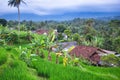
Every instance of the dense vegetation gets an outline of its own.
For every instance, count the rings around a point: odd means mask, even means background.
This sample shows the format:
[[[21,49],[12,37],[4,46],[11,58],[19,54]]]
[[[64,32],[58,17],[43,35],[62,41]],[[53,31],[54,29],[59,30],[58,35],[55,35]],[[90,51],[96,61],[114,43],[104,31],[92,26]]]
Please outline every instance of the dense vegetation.
[[[8,21],[1,19],[0,24],[1,24],[0,29],[0,80],[89,80],[119,80],[120,78],[120,70],[119,66],[117,67],[105,67],[95,66],[91,65],[91,63],[84,59],[80,58],[79,59],[75,57],[74,59],[71,59],[70,55],[68,58],[68,52],[62,52],[60,48],[58,48],[58,52],[52,52],[51,49],[52,46],[56,46],[56,43],[61,42],[77,41],[78,45],[82,45],[93,46],[110,50],[113,50],[119,53],[120,53],[120,24],[120,20],[111,20],[91,19],[84,19],[76,18],[76,19],[69,21],[55,22],[57,21],[44,21],[40,22],[26,21],[25,20],[21,22],[20,31],[19,33],[16,27],[18,23],[17,21]],[[47,35],[39,35],[33,32],[38,29],[44,29],[49,30],[49,34]],[[53,29],[57,29],[59,33],[56,36]],[[66,40],[63,35],[63,33],[69,37]],[[120,63],[120,59],[119,57],[116,62]],[[60,56],[60,53],[64,54],[62,55],[64,56]],[[105,60],[109,61],[109,58]],[[114,56],[115,60],[117,59]]]
[[[64,37],[62,35],[63,31],[68,37],[69,42],[70,41],[74,40],[78,42],[78,44],[90,45],[102,48],[109,50],[112,50],[117,52],[120,53],[120,48],[119,50],[120,44],[119,46],[120,42],[120,21],[119,16],[115,17],[101,18],[92,19],[94,18],[84,19],[77,18],[72,20],[66,21],[56,22],[58,21],[43,21],[39,22],[29,21],[23,20],[21,23],[20,30],[25,31],[31,30],[33,31],[39,29],[49,30],[52,29],[57,29],[58,33],[59,31],[58,38],[59,39],[63,40]],[[8,25],[6,26],[10,29],[16,29],[18,28],[17,24],[18,26],[18,21],[13,21],[11,20],[6,22],[6,20],[1,19],[0,22],[3,25]],[[83,42],[84,41],[86,42]]]

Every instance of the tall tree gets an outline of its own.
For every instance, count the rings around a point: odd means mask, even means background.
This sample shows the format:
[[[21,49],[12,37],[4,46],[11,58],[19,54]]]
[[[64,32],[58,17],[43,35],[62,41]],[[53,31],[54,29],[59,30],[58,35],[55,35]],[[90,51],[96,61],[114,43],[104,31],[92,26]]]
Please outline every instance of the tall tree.
[[[18,11],[18,28],[20,32],[20,4],[22,3],[27,4],[22,0],[9,0],[8,2],[8,6],[12,6],[10,7],[14,6],[12,7],[17,7]]]
[[[6,26],[7,24],[7,20],[3,19],[0,19],[0,23],[2,26]]]
[[[88,26],[89,27],[93,27],[94,21],[93,19],[88,19],[86,22],[86,23]]]

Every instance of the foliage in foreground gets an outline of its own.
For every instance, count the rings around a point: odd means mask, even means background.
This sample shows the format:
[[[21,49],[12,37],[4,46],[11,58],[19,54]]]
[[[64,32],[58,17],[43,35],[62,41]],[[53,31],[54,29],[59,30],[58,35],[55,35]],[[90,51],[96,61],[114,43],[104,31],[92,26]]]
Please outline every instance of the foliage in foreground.
[[[24,62],[20,61],[16,55],[14,55],[18,53],[13,53],[18,51],[12,51],[12,54],[10,50],[9,52],[5,50],[5,49],[0,47],[0,80],[38,80],[37,75],[36,77],[37,73],[36,75],[35,72],[37,70],[32,70],[29,68],[27,66]]]
[[[81,67],[76,67],[68,66],[66,67],[62,65],[49,62],[50,61],[46,61],[42,59],[39,59],[35,61],[33,59],[32,63],[32,67],[36,69],[38,73],[39,76],[43,76],[46,77],[50,80],[119,80],[120,78],[119,74],[120,70],[119,68],[103,68],[90,66],[90,67],[84,65]]]
[[[19,52],[17,47],[15,46],[11,47],[7,46],[9,47],[3,47],[5,48],[0,47],[0,76],[0,80],[45,80],[43,79],[54,80],[119,80],[120,78],[119,74],[120,70],[120,68],[115,67],[111,68],[107,68],[99,67],[90,66],[82,64],[81,65],[77,67],[71,66],[70,65],[64,66],[61,64],[57,64],[53,61],[51,61],[51,62],[46,59],[43,59],[38,56],[33,56],[31,60],[30,59],[31,63],[29,66],[29,67],[23,62],[19,60],[20,53]],[[28,46],[23,46],[26,47]],[[34,69],[31,69],[32,68]],[[42,76],[42,79],[41,78]]]

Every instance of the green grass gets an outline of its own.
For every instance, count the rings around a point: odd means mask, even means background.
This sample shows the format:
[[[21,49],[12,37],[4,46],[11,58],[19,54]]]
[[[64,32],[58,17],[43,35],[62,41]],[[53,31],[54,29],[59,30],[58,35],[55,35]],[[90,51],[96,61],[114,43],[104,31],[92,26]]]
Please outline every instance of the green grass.
[[[15,50],[8,51],[7,52],[4,48],[0,48],[0,64],[1,62],[0,69],[0,80],[44,80],[44,78],[40,77],[37,76],[37,71],[35,75],[35,72],[37,70],[33,70],[27,67],[26,63],[23,62],[18,59],[18,56],[15,55],[15,53],[18,54],[15,52],[14,54],[14,51]],[[13,53],[11,53],[12,51],[13,51]]]
[[[62,65],[56,64],[42,59],[38,59],[38,61],[33,61],[33,65],[34,65],[33,67],[38,71],[38,75],[41,76],[47,77],[50,80],[119,80],[120,78],[119,74],[120,70],[120,68],[112,68],[114,69],[107,68],[93,67],[94,66],[88,67],[87,66],[85,67],[80,68],[76,67],[71,67],[69,66],[65,67]],[[110,72],[114,71],[113,72],[113,73]]]
[[[81,63],[81,68],[80,66],[78,67],[71,66],[69,65],[65,67],[63,64],[55,64],[56,57],[54,53],[51,53],[52,57],[52,61],[48,61],[47,59],[48,51],[44,50],[41,49],[44,54],[45,54],[45,58],[43,59],[38,56],[39,57],[33,57],[32,62],[31,60],[31,64],[28,68],[27,64],[19,59],[20,54],[18,50],[19,45],[16,45],[12,46],[6,46],[0,47],[0,80],[120,80],[120,67],[102,67],[90,66],[82,64]],[[24,44],[26,45],[22,45],[22,48],[30,47],[31,46]],[[62,58],[59,60],[62,61]]]
[[[101,67],[87,66],[83,66],[85,67],[87,71],[92,72],[94,72],[94,74],[108,77],[112,79],[119,80],[120,78],[120,67],[110,67],[104,68],[106,67]]]
[[[1,51],[0,56],[0,65],[4,64],[7,60],[7,56],[6,53],[2,53],[5,51]]]

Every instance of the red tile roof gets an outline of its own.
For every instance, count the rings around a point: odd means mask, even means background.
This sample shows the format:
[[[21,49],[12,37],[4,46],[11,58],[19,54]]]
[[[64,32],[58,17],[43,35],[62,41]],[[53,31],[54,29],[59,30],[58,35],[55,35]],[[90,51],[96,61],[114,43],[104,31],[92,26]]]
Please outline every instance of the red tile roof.
[[[77,58],[78,57],[81,56],[81,55],[85,57],[89,57],[95,52],[99,49],[98,48],[87,46],[77,46],[68,54],[73,55],[75,54]]]
[[[40,29],[36,31],[36,33],[41,34],[48,33],[50,31],[46,30],[42,30]]]
[[[99,49],[95,47],[85,46],[76,46],[69,54],[72,56],[76,55],[74,56],[79,57],[81,56],[91,61],[92,59],[92,62],[96,62],[100,61],[100,57],[96,51],[99,50]]]

